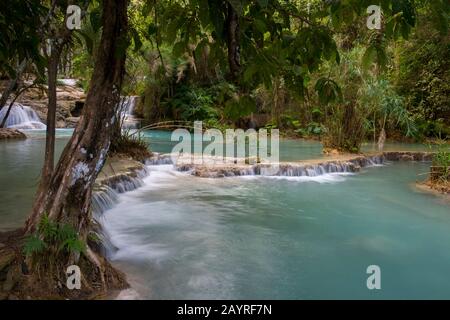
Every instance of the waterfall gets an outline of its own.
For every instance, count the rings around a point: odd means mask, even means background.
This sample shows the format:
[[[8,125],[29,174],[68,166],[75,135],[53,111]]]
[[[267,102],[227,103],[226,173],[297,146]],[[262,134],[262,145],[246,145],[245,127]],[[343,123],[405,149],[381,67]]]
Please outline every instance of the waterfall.
[[[113,189],[107,185],[103,185],[94,191],[92,197],[92,206],[94,215],[98,218],[101,214],[107,210],[112,208],[117,201],[118,193]]]
[[[363,156],[345,161],[331,161],[315,164],[289,163],[280,163],[276,165],[266,164],[258,164],[246,166],[198,166],[191,164],[179,164],[175,165],[177,170],[183,172],[188,172],[193,175],[201,177],[218,178],[222,177],[245,176],[253,176],[251,175],[266,176],[293,177],[315,177],[333,173],[351,173],[358,172],[361,168],[371,166],[381,165],[385,160],[383,156],[361,157]],[[163,163],[164,159],[159,154],[156,158],[152,159],[152,164],[158,164]]]
[[[118,201],[119,194],[134,190],[144,185],[143,178],[149,174],[148,169],[144,168],[143,169],[127,174],[123,174],[112,177],[100,185],[95,186],[91,201],[93,214],[94,219],[96,223],[94,229],[100,240],[99,245],[99,250],[108,257],[118,249],[111,243],[109,234],[100,226],[102,225],[103,213],[107,210],[112,208]]]
[[[161,154],[154,152],[153,151],[152,157],[146,160],[145,163],[147,166],[152,165],[164,165],[173,164],[173,162],[171,154]]]
[[[134,115],[135,111],[136,103],[138,96],[123,96],[125,97],[121,97],[120,101],[121,115],[123,122],[123,127],[126,128],[136,128],[138,123],[138,121],[135,117]]]
[[[38,129],[42,130],[46,129],[46,125],[42,121],[34,110],[28,106],[23,105],[19,103],[14,103],[12,107],[6,123],[6,128],[25,129]],[[0,111],[0,121],[2,121],[6,114],[9,106],[4,106]]]
[[[110,178],[99,186],[96,186],[92,197],[92,203],[94,215],[98,218],[105,211],[113,207],[117,200],[118,194],[123,193],[137,189],[143,185],[143,178],[148,175],[148,170],[144,168],[129,174],[122,174],[114,176]]]

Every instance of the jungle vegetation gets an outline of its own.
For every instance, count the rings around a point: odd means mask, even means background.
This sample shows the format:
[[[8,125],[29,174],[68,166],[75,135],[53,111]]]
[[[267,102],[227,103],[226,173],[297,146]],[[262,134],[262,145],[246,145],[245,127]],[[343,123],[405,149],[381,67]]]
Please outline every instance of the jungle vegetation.
[[[8,82],[0,100],[0,108],[10,107],[13,100],[31,84],[24,79],[31,79],[33,85],[45,85],[48,95],[47,138],[44,168],[32,211],[23,230],[35,242],[27,242],[24,259],[34,259],[36,250],[51,256],[52,265],[35,271],[38,261],[29,262],[31,276],[23,286],[36,287],[44,282],[47,289],[63,296],[88,293],[67,292],[57,286],[60,277],[49,271],[60,265],[76,262],[89,270],[90,291],[105,290],[122,285],[121,277],[96,248],[89,236],[92,230],[91,215],[92,186],[104,163],[118,129],[118,104],[121,95],[137,95],[143,98],[137,113],[148,122],[167,120],[202,120],[210,127],[254,127],[279,128],[288,135],[320,138],[326,147],[347,152],[358,152],[363,140],[376,140],[382,145],[385,138],[410,139],[446,138],[450,134],[449,67],[450,50],[448,28],[450,4],[447,0],[292,0],[92,0],[13,0],[0,8],[0,77]],[[54,165],[55,114],[57,78],[74,77],[88,93],[79,123],[58,162]],[[76,5],[83,9],[81,30],[66,29],[66,10],[69,5]],[[367,7],[376,3],[383,9],[381,29],[367,29]],[[59,250],[61,238],[76,244],[76,250]],[[47,235],[47,230],[56,230],[55,234]]]

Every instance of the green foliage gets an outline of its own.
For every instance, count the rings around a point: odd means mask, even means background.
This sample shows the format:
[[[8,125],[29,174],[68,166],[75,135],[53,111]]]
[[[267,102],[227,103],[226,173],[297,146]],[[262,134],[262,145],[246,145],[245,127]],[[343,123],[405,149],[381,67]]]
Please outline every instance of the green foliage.
[[[447,36],[441,36],[441,31],[434,28],[434,22],[427,16],[428,10],[418,17],[422,22],[416,30],[408,43],[402,43],[397,53],[398,57],[398,72],[391,73],[400,94],[405,97],[406,108],[414,115],[415,120],[418,124],[419,136],[431,136],[444,138],[450,134],[450,42]]]
[[[191,121],[218,118],[218,111],[213,106],[213,97],[209,91],[204,88],[184,85],[179,87],[175,95],[166,101],[167,105],[171,110],[173,114],[178,116],[181,120]]]
[[[315,88],[319,98],[319,102],[324,105],[331,103],[338,102],[342,102],[343,98],[341,89],[338,84],[334,81],[330,79],[323,78],[319,78],[316,83]]]
[[[6,75],[12,78],[15,77],[15,71],[16,67],[23,59],[27,59],[33,62],[36,67],[37,72],[42,76],[44,74],[45,60],[40,51],[41,33],[41,20],[47,12],[45,7],[40,0],[22,0],[2,5],[0,9],[0,75]]]
[[[434,154],[433,159],[434,172],[435,177],[444,183],[448,183],[450,176],[450,148],[448,144],[444,142],[440,144],[438,149],[436,153]]]
[[[111,145],[108,152],[112,155],[115,154],[124,154],[132,158],[140,161],[144,161],[151,156],[151,152],[149,150],[149,143],[142,137],[138,134],[129,130],[117,130],[118,134],[111,140]]]
[[[367,111],[367,118],[370,119],[371,129],[374,133],[376,133],[378,126],[380,131],[388,128],[393,129],[403,129],[406,137],[415,137],[417,133],[417,126],[412,116],[405,107],[403,98],[396,93],[388,80],[382,78],[380,79],[370,78],[364,82],[359,91],[358,96],[360,103],[364,106]]]
[[[434,155],[433,160],[433,165],[436,166],[446,167],[449,168],[450,166],[450,148],[447,144],[444,144],[440,145],[437,151]]]
[[[310,122],[303,128],[299,128],[295,130],[295,132],[304,137],[319,136],[324,135],[322,134],[326,133],[326,129],[324,125],[320,123],[316,122]]]
[[[384,98],[366,104],[365,97],[366,83],[379,78],[382,70],[392,73],[391,42],[400,43],[401,38],[408,39],[418,20],[418,11],[427,10],[430,14],[445,17],[447,6],[444,1],[438,0],[434,6],[421,1],[401,0],[395,1],[379,0],[383,12],[383,26],[382,30],[368,31],[365,25],[366,8],[373,3],[369,0],[321,1],[236,0],[229,1],[190,0],[186,1],[155,1],[131,2],[129,12],[131,30],[129,36],[134,46],[128,51],[126,91],[144,95],[144,115],[150,122],[164,119],[208,121],[212,125],[225,125],[238,122],[252,113],[269,113],[276,125],[294,130],[303,135],[328,134],[323,124],[339,119],[345,105],[353,104],[360,118],[357,123],[364,123],[363,131],[376,133],[381,128],[404,131],[406,135],[413,135],[416,128],[421,126],[421,119],[411,116],[410,100],[396,94],[391,84],[385,93],[381,85],[377,95]],[[229,6],[235,10],[239,18],[239,44],[241,69],[235,82],[225,81],[229,72],[227,50],[230,45],[227,36]],[[342,32],[350,27],[356,32],[350,52],[342,52],[338,46],[340,40],[336,32]],[[93,5],[90,14],[90,22],[83,31],[94,39],[98,17]],[[285,112],[292,115],[298,123],[280,121],[280,116]],[[87,57],[82,57],[77,69],[88,70]],[[271,94],[257,95],[260,88]],[[317,95],[312,98],[311,91]]]
[[[23,251],[26,256],[31,256],[34,254],[38,254],[44,252],[46,245],[44,241],[37,236],[35,235],[31,235],[26,239],[24,244]]]
[[[224,115],[229,119],[235,121],[243,117],[247,116],[256,111],[256,102],[250,95],[244,95],[237,98],[231,99],[226,102],[224,111]]]
[[[64,255],[84,252],[86,248],[85,242],[79,238],[78,234],[72,226],[68,224],[60,224],[49,219],[48,215],[45,214],[41,219],[35,233],[27,237],[24,244],[23,251],[25,255],[34,259],[51,255],[57,256],[62,254]]]

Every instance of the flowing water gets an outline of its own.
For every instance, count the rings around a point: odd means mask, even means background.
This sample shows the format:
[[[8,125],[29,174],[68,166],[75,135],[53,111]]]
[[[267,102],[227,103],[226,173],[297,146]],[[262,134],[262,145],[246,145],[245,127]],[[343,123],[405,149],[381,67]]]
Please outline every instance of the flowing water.
[[[245,299],[374,298],[448,298],[450,294],[450,213],[449,206],[431,195],[419,193],[413,186],[418,174],[427,170],[427,164],[396,163],[378,167],[370,167],[357,174],[331,174],[315,177],[246,177],[215,179],[198,178],[174,171],[170,165],[149,166],[150,174],[144,180],[144,186],[134,191],[119,195],[117,204],[102,215],[102,223],[117,251],[110,256],[128,276],[133,287],[142,298],[171,299]],[[366,268],[371,264],[380,265],[382,273],[382,291],[369,291],[366,286]]]
[[[34,129],[45,130],[46,126],[41,120],[38,115],[33,109],[28,106],[23,105],[19,103],[14,103],[12,107],[9,115],[6,121],[6,128],[25,129]],[[3,107],[0,111],[0,123],[4,118],[9,107]]]
[[[271,177],[251,176],[216,179],[199,178],[174,170],[171,165],[148,165],[148,175],[125,189],[140,188],[123,194],[108,189],[99,206],[106,209],[99,217],[111,242],[109,256],[118,267],[126,273],[130,283],[140,298],[171,299],[223,298],[244,299],[274,298],[295,299],[327,298],[449,298],[450,292],[450,205],[440,198],[416,191],[414,181],[423,179],[429,165],[425,163],[387,163],[382,166],[365,167],[360,173],[332,173],[310,177]],[[30,205],[42,162],[44,135],[34,130],[27,141],[0,142],[0,202],[0,229],[15,228],[22,223]],[[282,160],[314,158],[321,153],[320,143],[293,140],[281,142]],[[155,151],[171,151],[170,134],[163,132],[145,133]],[[366,286],[366,268],[370,265],[380,265],[382,290],[369,291]],[[57,148],[59,153],[72,132],[61,129],[58,133]]]
[[[121,97],[121,99],[119,103],[120,104],[121,116],[123,122],[122,123],[122,127],[128,129],[133,129],[138,127],[140,122],[135,116],[135,111],[136,105],[138,98],[138,96],[123,96],[125,97]]]

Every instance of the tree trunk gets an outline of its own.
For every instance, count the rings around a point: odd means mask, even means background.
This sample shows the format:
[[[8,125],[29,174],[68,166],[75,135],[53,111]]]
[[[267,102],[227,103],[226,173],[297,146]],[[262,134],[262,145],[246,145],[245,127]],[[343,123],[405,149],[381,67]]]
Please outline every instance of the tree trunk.
[[[386,141],[386,137],[385,128],[383,127],[380,132],[379,138],[378,141],[378,151],[383,151],[385,142]]]
[[[60,47],[56,45],[52,45],[51,52],[48,63],[48,107],[46,125],[47,125],[46,132],[46,139],[44,163],[40,182],[43,186],[43,188],[47,187],[51,179],[54,167],[55,132],[56,113],[57,103],[57,98],[56,87],[58,68],[58,64],[60,57]]]
[[[240,34],[239,19],[238,14],[231,4],[228,2],[228,11],[226,25],[227,38],[228,60],[230,72],[230,77],[232,81],[236,81],[240,72],[241,67],[240,62]]]
[[[50,219],[63,223],[69,223],[78,230],[80,237],[85,239],[91,219],[91,203],[92,187],[98,174],[103,167],[110,144],[110,139],[114,123],[119,120],[115,116],[120,95],[120,90],[124,72],[127,30],[127,0],[104,0],[102,20],[103,30],[93,74],[89,85],[90,89],[87,95],[85,105],[79,122],[59,161],[48,186],[40,186],[37,192],[32,212],[26,222],[25,229],[27,233],[33,232],[39,222],[42,215],[46,212]]]

